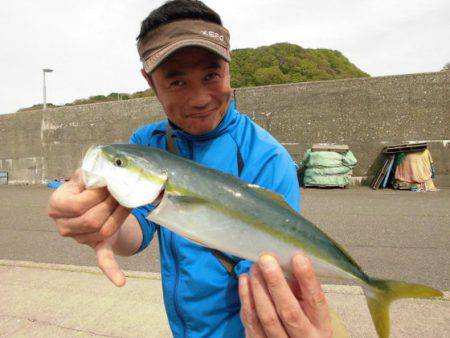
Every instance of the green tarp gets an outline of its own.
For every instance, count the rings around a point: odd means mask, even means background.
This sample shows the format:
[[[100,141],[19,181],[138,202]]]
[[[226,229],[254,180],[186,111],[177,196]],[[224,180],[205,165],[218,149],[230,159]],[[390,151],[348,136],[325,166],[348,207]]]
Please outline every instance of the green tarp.
[[[304,156],[303,163],[306,167],[337,167],[346,166],[352,168],[358,163],[356,159],[351,151],[347,151],[346,153],[339,153],[331,151],[311,151],[311,149],[308,149]]]
[[[304,168],[303,183],[306,186],[333,187],[344,187],[350,183],[350,176],[352,172],[352,168],[358,163],[352,152],[348,151],[345,153],[339,153],[331,151],[312,151],[309,149],[305,154],[302,164]]]
[[[316,175],[312,176],[304,176],[304,177],[303,181],[305,186],[309,186],[330,187],[343,187],[349,184],[350,182],[350,176],[348,175],[329,175],[325,176]]]

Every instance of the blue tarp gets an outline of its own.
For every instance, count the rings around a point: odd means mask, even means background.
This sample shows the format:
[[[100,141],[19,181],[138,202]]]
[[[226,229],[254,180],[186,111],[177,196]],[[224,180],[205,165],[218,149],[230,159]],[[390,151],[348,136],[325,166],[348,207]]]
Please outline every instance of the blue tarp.
[[[57,181],[52,181],[48,182],[47,186],[50,188],[55,189],[59,188],[62,184],[66,183],[65,182]]]

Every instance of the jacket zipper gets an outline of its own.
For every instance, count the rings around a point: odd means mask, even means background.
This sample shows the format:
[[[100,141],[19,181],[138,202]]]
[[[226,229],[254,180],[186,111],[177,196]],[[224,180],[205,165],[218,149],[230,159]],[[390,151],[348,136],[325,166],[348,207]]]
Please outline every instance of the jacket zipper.
[[[184,337],[186,337],[186,330],[185,323],[181,315],[181,312],[179,308],[178,299],[178,295],[177,293],[179,281],[179,271],[178,258],[174,242],[174,233],[171,233],[171,245],[172,253],[174,257],[175,267],[175,280],[174,291],[173,295],[175,311],[178,316],[182,326],[183,336]]]

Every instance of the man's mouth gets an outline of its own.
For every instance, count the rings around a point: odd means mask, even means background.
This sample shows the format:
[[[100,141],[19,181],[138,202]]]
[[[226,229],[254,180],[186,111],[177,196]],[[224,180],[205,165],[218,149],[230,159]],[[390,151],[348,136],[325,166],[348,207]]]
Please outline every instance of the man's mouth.
[[[209,110],[207,111],[195,113],[189,114],[188,117],[193,118],[200,119],[208,117],[216,111],[215,107],[214,109]]]

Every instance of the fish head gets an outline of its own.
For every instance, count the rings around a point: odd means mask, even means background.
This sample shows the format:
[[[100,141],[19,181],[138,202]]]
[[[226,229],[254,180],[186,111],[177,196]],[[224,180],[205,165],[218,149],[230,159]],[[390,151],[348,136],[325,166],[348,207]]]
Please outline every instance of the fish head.
[[[84,157],[81,168],[82,172],[83,181],[87,189],[107,187],[112,196],[123,206],[130,208],[135,208],[143,205],[150,204],[156,200],[164,188],[167,177],[164,173],[160,171],[145,158],[134,153],[124,145],[108,145],[106,146],[94,146],[89,149]]]

